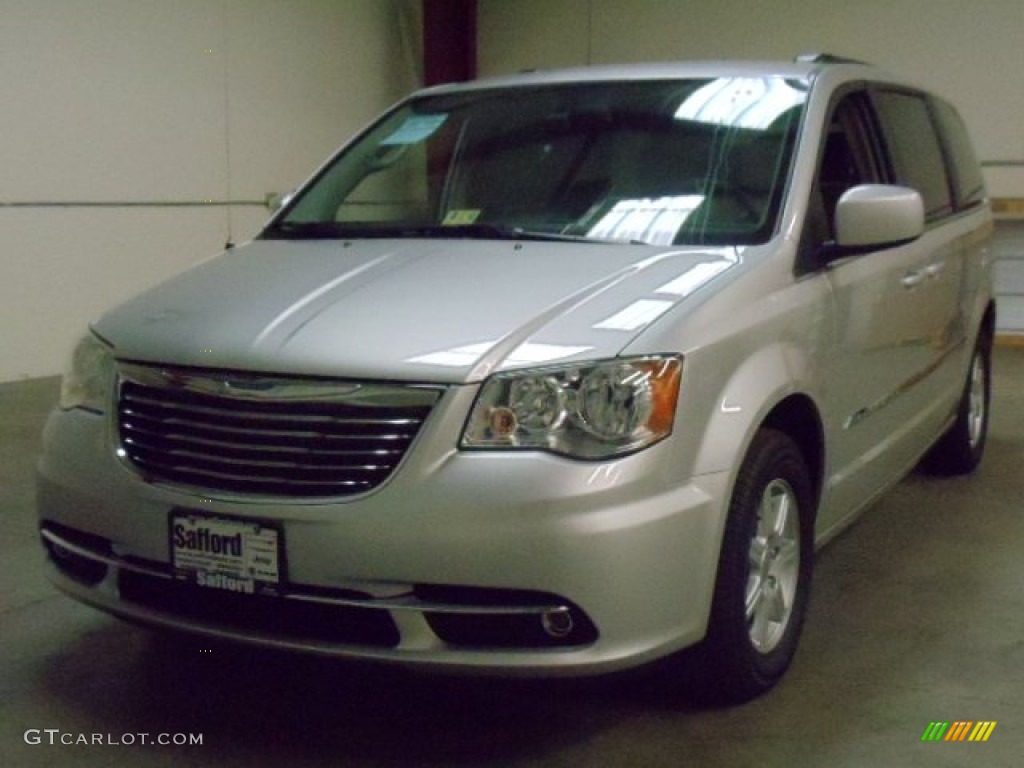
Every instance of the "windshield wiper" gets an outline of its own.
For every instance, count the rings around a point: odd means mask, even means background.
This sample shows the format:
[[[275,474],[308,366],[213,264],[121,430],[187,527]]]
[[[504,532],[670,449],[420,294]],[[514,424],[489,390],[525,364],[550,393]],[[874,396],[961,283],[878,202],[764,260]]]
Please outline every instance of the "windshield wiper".
[[[467,224],[465,225],[432,225],[394,228],[401,233],[397,236],[410,237],[443,238],[495,240],[542,241],[555,242],[584,242],[588,243],[605,242],[583,236],[569,235],[561,233],[531,230],[519,227],[494,224]]]
[[[530,230],[518,227],[488,224],[446,225],[406,225],[400,224],[378,225],[368,225],[329,221],[319,222],[294,222],[284,221],[267,228],[260,236],[267,239],[289,239],[430,238],[566,242],[595,243],[620,243],[624,242],[559,233]]]

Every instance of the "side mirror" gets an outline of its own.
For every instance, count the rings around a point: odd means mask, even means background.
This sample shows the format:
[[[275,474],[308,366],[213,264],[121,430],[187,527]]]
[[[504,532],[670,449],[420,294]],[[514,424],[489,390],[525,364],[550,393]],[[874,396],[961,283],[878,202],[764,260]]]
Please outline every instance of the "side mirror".
[[[835,214],[836,244],[841,250],[850,249],[860,250],[892,246],[911,241],[921,236],[924,231],[924,207],[922,197],[916,190],[899,186],[870,184],[857,186],[846,191],[838,201]]]

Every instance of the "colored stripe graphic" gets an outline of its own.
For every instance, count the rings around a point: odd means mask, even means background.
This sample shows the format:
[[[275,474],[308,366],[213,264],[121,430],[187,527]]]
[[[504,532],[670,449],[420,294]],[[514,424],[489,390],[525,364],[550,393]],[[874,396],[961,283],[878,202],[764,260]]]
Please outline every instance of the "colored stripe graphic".
[[[996,721],[931,721],[922,735],[921,740],[935,742],[939,741],[956,742],[970,741],[975,742],[987,741],[991,735],[997,723]]]
[[[969,721],[954,721],[951,726],[944,740],[945,741],[962,741],[966,736],[967,730],[973,723]]]
[[[921,738],[921,741],[940,741],[951,723],[947,722],[931,722],[925,731]]]
[[[983,722],[979,722],[971,734],[969,738],[970,741],[987,741],[997,723],[994,721],[987,721]]]

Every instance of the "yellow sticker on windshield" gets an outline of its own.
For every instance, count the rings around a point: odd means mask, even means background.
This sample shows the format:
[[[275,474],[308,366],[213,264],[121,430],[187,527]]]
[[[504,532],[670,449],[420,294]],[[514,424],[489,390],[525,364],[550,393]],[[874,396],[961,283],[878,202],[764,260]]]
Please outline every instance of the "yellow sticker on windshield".
[[[481,213],[480,209],[456,209],[448,212],[441,223],[445,226],[459,226],[470,225],[476,222]]]

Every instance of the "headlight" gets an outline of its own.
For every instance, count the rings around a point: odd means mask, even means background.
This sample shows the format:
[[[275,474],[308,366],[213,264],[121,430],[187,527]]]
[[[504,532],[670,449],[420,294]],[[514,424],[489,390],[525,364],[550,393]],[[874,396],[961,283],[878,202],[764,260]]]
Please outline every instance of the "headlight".
[[[113,356],[110,348],[91,334],[87,334],[76,345],[63,377],[60,398],[60,407],[64,409],[81,408],[101,413],[105,410],[109,398],[113,369]]]
[[[671,433],[678,397],[682,365],[681,358],[665,356],[615,360],[591,364],[497,374],[485,382],[472,410],[461,441],[462,448],[543,450],[580,459],[601,459],[638,450],[659,441]]]

